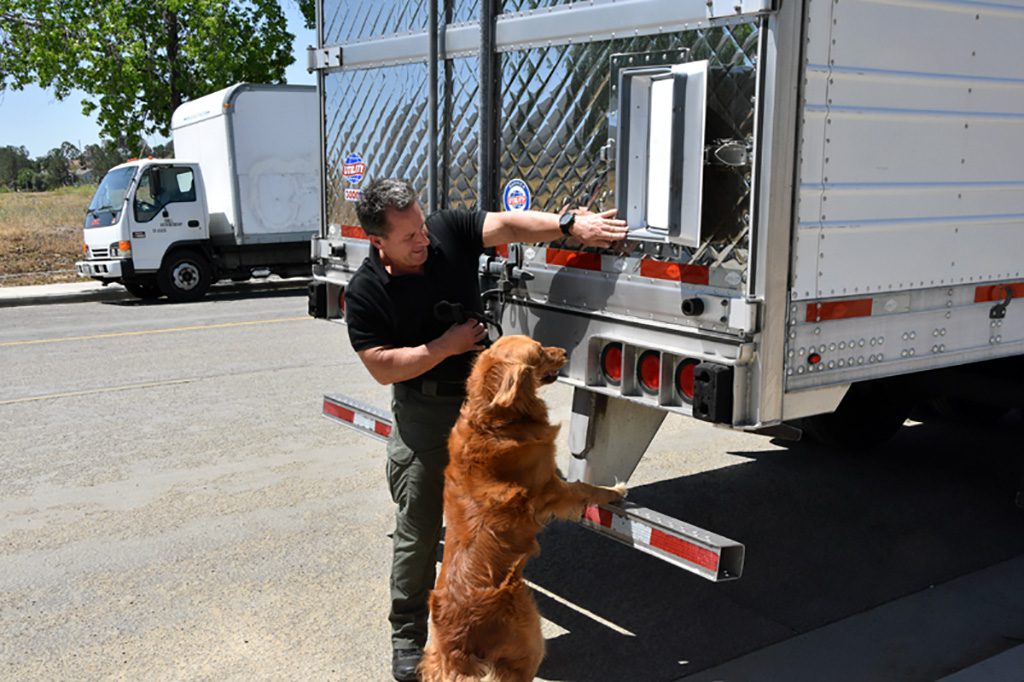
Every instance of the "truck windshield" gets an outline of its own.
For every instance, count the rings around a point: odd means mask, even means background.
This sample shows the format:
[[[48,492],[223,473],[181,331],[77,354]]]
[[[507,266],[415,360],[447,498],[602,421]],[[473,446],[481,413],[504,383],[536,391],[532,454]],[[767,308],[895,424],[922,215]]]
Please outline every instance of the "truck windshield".
[[[95,213],[103,211],[115,211],[120,209],[124,200],[130,182],[136,170],[133,166],[111,170],[104,177],[98,187],[88,207],[88,212]]]

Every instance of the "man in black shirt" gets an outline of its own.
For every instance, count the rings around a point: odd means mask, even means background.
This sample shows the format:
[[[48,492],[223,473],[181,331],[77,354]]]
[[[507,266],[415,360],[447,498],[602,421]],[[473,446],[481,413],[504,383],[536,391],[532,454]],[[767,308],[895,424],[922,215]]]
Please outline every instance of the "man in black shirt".
[[[447,439],[459,413],[471,364],[488,330],[475,319],[457,325],[437,319],[434,306],[441,301],[461,304],[467,311],[482,311],[477,270],[483,248],[513,242],[544,242],[570,235],[587,246],[607,247],[626,236],[625,222],[613,218],[615,209],[597,215],[585,212],[561,215],[533,211],[495,213],[459,210],[443,210],[425,219],[412,186],[403,180],[376,179],[365,187],[356,209],[361,225],[371,241],[370,255],[353,276],[346,290],[346,317],[351,344],[375,381],[393,385],[392,408],[396,424],[388,444],[387,476],[392,497],[397,505],[391,580],[392,667],[395,680],[416,680],[416,670],[427,636],[427,597],[435,578],[435,552],[442,524],[443,471],[448,459]]]

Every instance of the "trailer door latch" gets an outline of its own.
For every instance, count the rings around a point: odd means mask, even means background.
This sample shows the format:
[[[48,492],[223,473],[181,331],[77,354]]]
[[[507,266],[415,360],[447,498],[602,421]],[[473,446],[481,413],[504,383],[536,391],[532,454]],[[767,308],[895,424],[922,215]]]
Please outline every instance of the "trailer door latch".
[[[1013,290],[1008,286],[1003,288],[1005,292],[1005,297],[1003,301],[993,306],[990,311],[989,314],[990,319],[1002,319],[1005,317],[1008,306],[1013,298]]]

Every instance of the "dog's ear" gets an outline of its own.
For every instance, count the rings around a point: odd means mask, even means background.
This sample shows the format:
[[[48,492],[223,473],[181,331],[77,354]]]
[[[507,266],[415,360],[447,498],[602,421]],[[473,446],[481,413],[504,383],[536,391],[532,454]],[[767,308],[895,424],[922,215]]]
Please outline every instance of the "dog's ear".
[[[520,363],[511,363],[503,366],[500,382],[491,403],[492,405],[507,408],[511,407],[515,402],[517,396],[523,384],[527,379],[531,368],[527,365]]]

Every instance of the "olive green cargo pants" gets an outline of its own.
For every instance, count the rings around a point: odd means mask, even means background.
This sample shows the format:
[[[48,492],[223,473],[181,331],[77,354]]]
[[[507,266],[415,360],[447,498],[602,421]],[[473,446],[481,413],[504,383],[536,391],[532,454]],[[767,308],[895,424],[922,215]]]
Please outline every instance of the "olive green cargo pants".
[[[394,649],[424,647],[428,629],[428,596],[436,578],[436,549],[440,540],[442,524],[444,469],[448,461],[447,441],[463,400],[461,396],[428,396],[400,385],[394,385],[392,407],[395,425],[387,445],[387,476],[392,498],[397,505],[395,530],[393,536],[393,561],[390,585],[391,605],[392,644]]]

